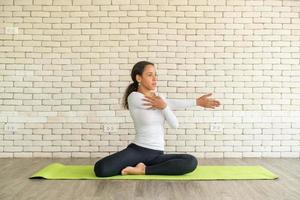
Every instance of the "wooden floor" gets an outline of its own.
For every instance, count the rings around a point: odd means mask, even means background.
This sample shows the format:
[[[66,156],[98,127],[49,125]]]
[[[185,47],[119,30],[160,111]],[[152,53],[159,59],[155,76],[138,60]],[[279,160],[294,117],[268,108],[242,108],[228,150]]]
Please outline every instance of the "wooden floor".
[[[272,200],[300,200],[300,159],[280,159],[266,158],[258,159],[254,158],[240,159],[199,159],[199,165],[261,165],[279,176],[278,180],[248,180],[226,181],[170,181],[120,180],[49,180],[27,179],[34,173],[45,166],[53,162],[60,162],[64,164],[94,164],[97,159],[80,159],[76,158],[68,159],[23,158],[13,159],[2,158],[0,161],[0,200],[35,200],[39,199],[44,200],[73,200],[78,199],[83,200],[114,199],[118,200],[129,199],[149,199],[154,200],[158,199],[187,200],[193,200],[197,199],[206,200]]]

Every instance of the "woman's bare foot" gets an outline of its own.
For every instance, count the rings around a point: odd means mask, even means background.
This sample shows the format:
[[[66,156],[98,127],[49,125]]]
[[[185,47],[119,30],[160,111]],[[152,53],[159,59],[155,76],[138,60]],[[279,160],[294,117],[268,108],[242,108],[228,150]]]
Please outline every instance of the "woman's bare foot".
[[[146,167],[144,163],[139,163],[134,167],[129,166],[123,169],[121,173],[123,174],[121,175],[144,175],[145,173],[145,169]]]

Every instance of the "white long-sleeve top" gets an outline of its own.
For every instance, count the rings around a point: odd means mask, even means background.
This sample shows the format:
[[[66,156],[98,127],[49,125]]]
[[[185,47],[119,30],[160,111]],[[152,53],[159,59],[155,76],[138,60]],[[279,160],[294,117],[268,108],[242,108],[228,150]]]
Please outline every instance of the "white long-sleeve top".
[[[161,110],[157,109],[147,109],[150,107],[142,104],[148,103],[142,99],[146,98],[143,93],[137,92],[132,92],[128,97],[128,105],[131,116],[133,120],[136,133],[134,143],[140,146],[147,148],[164,151],[164,143],[165,145],[164,136],[164,125],[165,119],[172,128],[177,128],[179,124],[177,119],[172,110],[180,108],[186,108],[196,106],[196,99],[166,99],[161,95],[155,94],[162,98],[167,104],[166,108]]]

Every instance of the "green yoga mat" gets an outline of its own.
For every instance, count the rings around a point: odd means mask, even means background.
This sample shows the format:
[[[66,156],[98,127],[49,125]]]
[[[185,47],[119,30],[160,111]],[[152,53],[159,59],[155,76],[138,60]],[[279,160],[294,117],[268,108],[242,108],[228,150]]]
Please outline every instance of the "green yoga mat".
[[[114,180],[179,180],[239,180],[262,179],[267,179],[271,180],[279,177],[266,169],[260,166],[198,166],[193,172],[183,175],[126,175],[124,176],[120,175],[109,177],[96,177],[94,173],[92,165],[65,165],[58,163],[54,163],[47,166],[34,174],[30,177],[31,179],[35,178],[54,179],[98,179],[103,180],[107,179]]]

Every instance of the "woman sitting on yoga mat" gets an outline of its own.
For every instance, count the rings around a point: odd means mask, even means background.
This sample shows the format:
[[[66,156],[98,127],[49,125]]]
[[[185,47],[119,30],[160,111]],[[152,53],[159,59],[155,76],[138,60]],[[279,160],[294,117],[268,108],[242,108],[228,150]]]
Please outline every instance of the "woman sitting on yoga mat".
[[[195,106],[201,106],[207,108],[214,108],[220,105],[219,101],[209,98],[210,94],[204,95],[196,99],[184,99],[186,100],[167,99],[156,93],[157,79],[154,64],[146,61],[142,61],[135,64],[131,72],[131,77],[133,81],[126,90],[123,101],[124,107],[129,110],[134,123],[136,134],[134,142],[130,144],[124,149],[106,157],[96,162],[94,169],[95,175],[99,177],[105,177],[119,175],[181,175],[193,171],[197,166],[197,160],[194,156],[187,154],[164,154],[164,121],[166,120],[172,128],[178,128],[178,121],[172,110],[178,108],[185,108]]]

